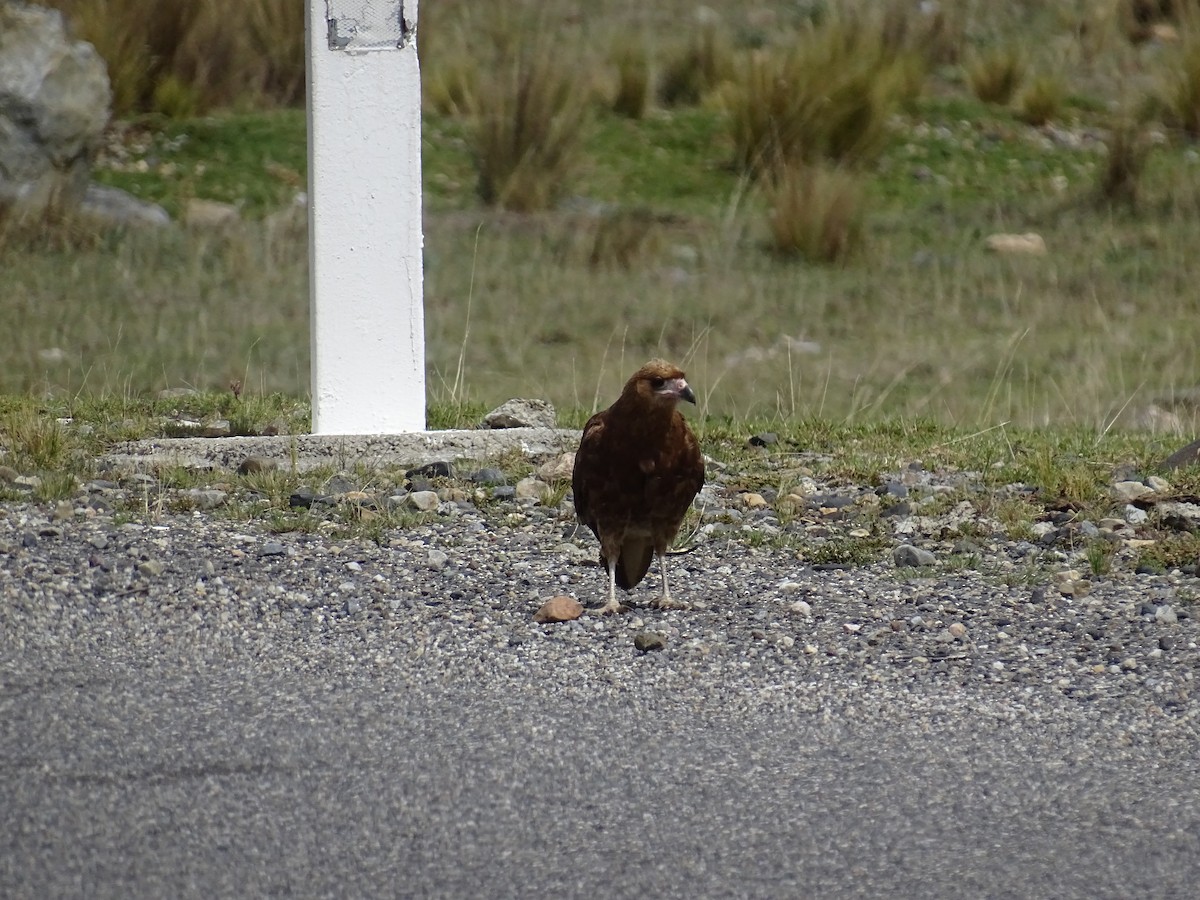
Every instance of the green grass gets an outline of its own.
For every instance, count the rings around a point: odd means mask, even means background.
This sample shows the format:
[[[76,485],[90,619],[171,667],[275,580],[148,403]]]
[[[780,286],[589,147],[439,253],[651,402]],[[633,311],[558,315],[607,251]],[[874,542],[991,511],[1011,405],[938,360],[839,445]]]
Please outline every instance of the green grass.
[[[612,398],[629,372],[650,355],[680,359],[701,396],[700,416],[717,421],[816,419],[848,424],[927,420],[972,431],[1001,425],[1081,427],[1095,433],[1136,421],[1152,404],[1176,416],[1182,432],[1196,428],[1200,359],[1194,340],[1200,235],[1200,161],[1182,140],[1153,149],[1139,178],[1136,209],[1096,205],[1110,107],[1137,108],[1138,95],[1159,90],[1173,55],[1150,56],[1126,41],[1115,24],[1082,10],[981,5],[961,13],[969,50],[1012,45],[1028,49],[1030,71],[1055,72],[1067,97],[1054,122],[1077,143],[1058,142],[1009,111],[971,97],[961,63],[938,62],[923,94],[890,120],[880,157],[864,170],[862,249],[836,267],[780,258],[772,252],[764,192],[736,173],[736,153],[720,84],[700,104],[650,110],[639,120],[617,115],[594,99],[582,164],[559,207],[531,215],[490,212],[479,205],[467,121],[450,106],[426,109],[422,144],[426,211],[426,330],[431,424],[517,396],[545,396],[573,423]],[[0,392],[54,398],[142,398],[181,385],[219,391],[240,380],[247,395],[307,396],[309,362],[306,235],[273,219],[306,186],[303,113],[286,109],[181,120],[139,119],[103,159],[96,177],[180,212],[193,197],[238,203],[247,222],[228,234],[105,235],[91,241],[0,239],[0,303],[11,329],[0,353]],[[705,27],[687,3],[641,6],[610,0],[586,8],[554,1],[538,6],[539,21],[573,49],[581,76],[609,70],[608,52],[623,28],[641,28],[655,67]],[[785,3],[750,4],[732,34],[735,57],[751,47],[782,48],[813,19]],[[439,26],[422,49],[426,74],[463,62],[466,28],[454,28],[455,7],[432,0],[421,15]],[[982,239],[995,231],[1041,233],[1050,252],[1041,259],[987,254]]]
[[[194,197],[237,204],[246,217],[257,218],[291,204],[297,192],[306,190],[306,120],[304,110],[285,109],[266,112],[230,113],[182,121],[142,117],[129,124],[123,143],[132,151],[129,159],[102,158],[96,174],[99,182],[130,191],[144,199],[162,204],[174,217],[180,214],[187,200]]]
[[[1086,428],[1027,429],[1011,426],[976,433],[928,420],[892,420],[849,424],[819,417],[728,421],[713,417],[695,422],[706,454],[726,473],[726,491],[777,489],[776,512],[785,527],[801,514],[787,509],[783,499],[803,474],[836,488],[880,485],[915,463],[943,478],[957,473],[974,486],[920,507],[920,514],[937,515],[967,500],[1011,540],[1030,539],[1031,525],[1076,503],[1080,520],[1122,515],[1120,505],[1107,490],[1117,467],[1130,466],[1148,476],[1176,445],[1171,439],[1127,432],[1100,433]],[[46,505],[75,495],[88,479],[115,477],[97,466],[100,457],[126,439],[168,436],[180,416],[230,415],[232,404],[254,404],[246,414],[258,430],[304,427],[307,409],[280,394],[231,400],[228,393],[206,393],[166,400],[4,398],[0,403],[0,465],[41,481],[31,498]],[[286,467],[246,474],[165,466],[152,473],[156,481],[143,489],[133,485],[124,501],[114,500],[113,514],[125,521],[153,522],[166,514],[190,511],[195,505],[188,489],[217,487],[229,496],[227,502],[208,513],[235,522],[256,522],[273,531],[314,531],[378,541],[430,518],[409,509],[389,509],[380,499],[404,485],[404,471],[361,469],[345,461],[352,483],[376,496],[365,505],[353,501],[298,510],[288,505],[291,494],[303,485],[325,493],[336,468],[297,474]],[[886,558],[893,544],[875,506],[861,501],[846,519],[830,522],[827,535],[818,541],[793,530],[754,539],[796,551],[808,563],[867,565]],[[1160,528],[1153,517],[1138,533],[1156,540],[1136,557],[1110,553],[1107,544],[1082,541],[1077,548],[1083,564],[1097,574],[1140,564],[1163,568],[1194,564],[1200,548],[1197,535]],[[1200,493],[1200,467],[1166,473],[1177,497]],[[531,472],[531,461],[516,453],[493,461],[513,483]],[[477,421],[477,408],[442,409],[439,425],[465,428]],[[779,441],[765,450],[747,448],[747,435],[766,430],[776,431]],[[29,497],[0,478],[0,497],[8,502]],[[984,565],[970,553],[945,560],[950,568]],[[474,493],[470,481],[439,478],[434,485]],[[504,517],[512,508],[481,501],[485,514]],[[555,507],[568,488],[560,483],[547,504]],[[1004,489],[1015,483],[1025,487],[1018,496]],[[989,537],[966,528],[960,537]]]

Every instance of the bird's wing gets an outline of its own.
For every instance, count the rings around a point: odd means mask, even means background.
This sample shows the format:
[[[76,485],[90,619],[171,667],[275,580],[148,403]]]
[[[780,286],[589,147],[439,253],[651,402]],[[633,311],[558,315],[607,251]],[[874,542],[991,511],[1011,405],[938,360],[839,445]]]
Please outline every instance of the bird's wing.
[[[659,466],[662,477],[649,479],[646,486],[646,508],[649,514],[656,548],[663,552],[673,540],[691,503],[704,484],[705,472],[703,457],[697,440],[681,416],[677,415],[660,458]]]
[[[604,448],[605,418],[603,412],[593,415],[585,424],[575,462],[572,477],[572,488],[577,518],[595,531],[595,517],[592,502],[597,488],[603,488],[604,477],[601,469],[604,458]]]

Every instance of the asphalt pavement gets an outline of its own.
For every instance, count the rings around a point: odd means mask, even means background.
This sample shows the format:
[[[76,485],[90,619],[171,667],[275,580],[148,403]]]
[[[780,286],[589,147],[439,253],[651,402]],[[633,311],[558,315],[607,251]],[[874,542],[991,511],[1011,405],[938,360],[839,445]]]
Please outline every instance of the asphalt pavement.
[[[0,668],[0,896],[8,898],[367,897],[1193,897],[1200,886],[1200,809],[1195,760],[1156,746],[1153,733],[1135,739],[1079,704],[1064,705],[1062,717],[1024,715],[1019,701],[956,704],[953,693],[899,704],[892,695],[804,712],[767,705],[728,714],[652,688],[618,684],[591,699],[545,686],[414,685],[375,671],[290,674],[239,661],[230,665],[62,663],[23,659]]]

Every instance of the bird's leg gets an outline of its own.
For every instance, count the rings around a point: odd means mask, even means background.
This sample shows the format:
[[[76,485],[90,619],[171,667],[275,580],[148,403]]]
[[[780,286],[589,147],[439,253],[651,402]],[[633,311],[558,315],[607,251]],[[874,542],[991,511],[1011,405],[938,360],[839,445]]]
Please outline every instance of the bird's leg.
[[[629,610],[628,606],[619,602],[616,596],[616,555],[605,557],[609,578],[608,601],[602,606],[590,611],[596,614],[603,615],[625,612]]]
[[[674,600],[670,596],[665,553],[657,553],[660,564],[662,583],[662,595],[650,604],[661,609],[683,609],[688,608],[686,602]]]

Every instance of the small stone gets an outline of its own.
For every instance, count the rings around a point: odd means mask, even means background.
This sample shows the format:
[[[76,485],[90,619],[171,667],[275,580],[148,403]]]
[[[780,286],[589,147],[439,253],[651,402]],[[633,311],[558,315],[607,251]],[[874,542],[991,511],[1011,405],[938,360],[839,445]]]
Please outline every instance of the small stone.
[[[228,495],[223,491],[212,489],[205,489],[195,488],[185,491],[184,496],[193,502],[197,509],[204,510],[216,509],[225,503]]]
[[[580,618],[584,611],[583,604],[573,597],[565,596],[555,596],[543,604],[534,614],[534,621],[540,623],[551,623],[571,621]]]
[[[240,463],[237,468],[237,473],[243,475],[258,474],[274,470],[277,466],[275,461],[264,457],[254,456],[249,456]]]
[[[165,564],[158,560],[147,560],[140,563],[137,568],[140,573],[147,577],[159,577],[165,570]]]
[[[1145,485],[1156,493],[1165,495],[1170,493],[1172,489],[1172,485],[1165,479],[1156,475],[1150,475],[1145,480]]]
[[[306,486],[301,486],[289,496],[289,506],[292,508],[310,508],[318,498],[318,494],[313,488]]]
[[[988,236],[985,240],[985,248],[994,253],[1010,255],[1045,255],[1047,251],[1044,239],[1038,234],[1030,232],[1023,234],[1009,234],[999,233]]]
[[[792,612],[806,617],[810,616],[812,612],[811,606],[807,601],[799,600],[791,604],[790,608]]]
[[[87,542],[95,549],[102,551],[108,547],[109,543],[108,537],[102,533],[90,535]]]
[[[510,485],[500,485],[493,488],[492,493],[492,499],[501,501],[515,499],[515,488]]]
[[[660,633],[649,631],[643,631],[634,636],[634,645],[637,650],[643,653],[662,650],[666,645],[666,636]]]
[[[1193,464],[1200,460],[1200,438],[1179,449],[1162,462],[1162,467],[1166,469],[1173,469]]]
[[[957,640],[962,640],[967,636],[968,631],[965,625],[959,622],[955,622],[948,626],[947,631]]]
[[[239,221],[240,213],[235,205],[218,201],[196,198],[191,198],[185,204],[182,218],[184,226],[196,230],[217,230],[225,228]]]
[[[1129,503],[1137,499],[1154,493],[1153,489],[1139,481],[1120,481],[1113,484],[1111,490],[1113,496],[1118,502]]]
[[[437,492],[430,490],[412,492],[407,496],[406,501],[411,508],[424,512],[428,512],[436,510],[440,501]]]
[[[748,440],[748,445],[752,447],[765,447],[776,444],[778,441],[777,433],[767,432],[752,435]]]
[[[1054,574],[1054,580],[1055,588],[1064,596],[1080,598],[1087,596],[1091,590],[1091,582],[1082,578],[1078,570],[1068,570]]]
[[[548,499],[553,492],[552,487],[535,476],[528,476],[517,483],[514,490],[515,498],[519,500],[535,500],[539,502]]]
[[[504,485],[507,481],[505,474],[500,470],[496,468],[483,468],[469,476],[474,483],[482,485]]]
[[[763,495],[755,492],[746,492],[739,495],[739,499],[744,506],[750,509],[759,509],[767,507],[769,505]]]
[[[548,401],[537,399],[512,399],[488,413],[484,418],[481,424],[483,428],[496,429],[528,427],[535,428],[556,428],[556,415],[554,407]]]
[[[1125,518],[1128,523],[1133,525],[1142,524],[1146,522],[1148,518],[1148,512],[1130,504],[1124,507],[1123,511]]]
[[[1163,524],[1173,529],[1181,531],[1191,531],[1200,530],[1200,504],[1180,501],[1168,501],[1157,505],[1156,510]]]
[[[232,432],[230,421],[223,419],[215,419],[203,423],[199,431],[200,437],[211,438],[216,438],[229,437]]]
[[[901,567],[922,567],[935,565],[937,561],[936,556],[930,551],[910,545],[905,544],[896,547],[893,553],[893,559],[896,566]]]
[[[537,474],[540,479],[551,484],[557,481],[568,481],[572,478],[575,459],[575,452],[566,452],[553,459],[542,464],[537,470]]]
[[[338,474],[329,478],[324,486],[326,491],[331,495],[340,495],[356,489],[356,483],[344,474]]]
[[[452,461],[438,460],[406,471],[406,478],[410,480],[417,478],[444,478],[453,477],[454,471]]]
[[[439,549],[429,549],[427,561],[430,568],[437,570],[441,570],[447,565],[449,558],[447,553]]]
[[[1155,620],[1158,624],[1169,625],[1175,625],[1178,621],[1178,617],[1172,606],[1168,604],[1160,606],[1155,610],[1154,615]]]
[[[282,543],[275,541],[267,541],[262,546],[258,555],[265,557],[276,556],[282,556],[286,554],[286,548]]]

